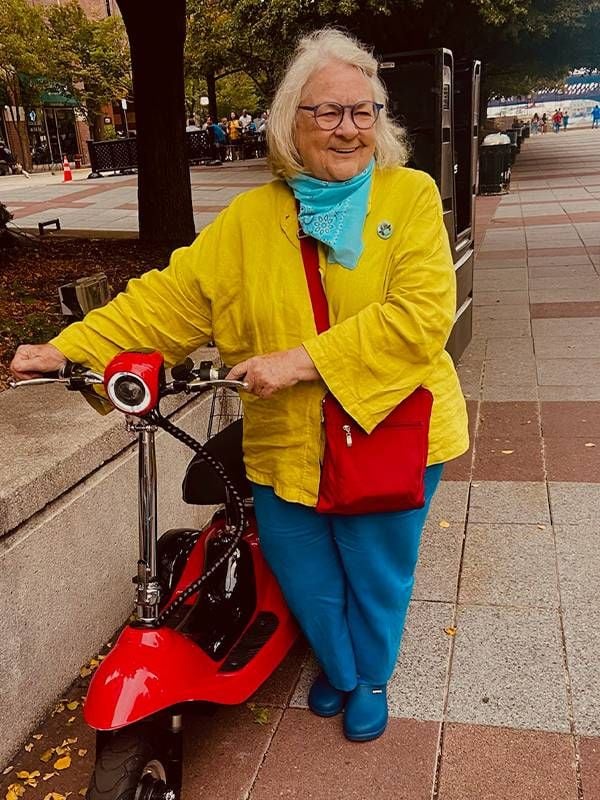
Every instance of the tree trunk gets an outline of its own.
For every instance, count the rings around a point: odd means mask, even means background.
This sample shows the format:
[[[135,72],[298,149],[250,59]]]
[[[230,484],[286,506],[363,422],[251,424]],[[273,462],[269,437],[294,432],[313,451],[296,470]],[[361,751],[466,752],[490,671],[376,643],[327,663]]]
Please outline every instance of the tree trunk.
[[[136,117],[138,168],[139,239],[176,245],[189,244],[195,236],[190,179],[185,132],[185,106],[183,52],[185,37],[186,14],[185,0],[170,0],[167,11],[163,0],[117,0],[129,38],[131,54]]]
[[[207,94],[209,102],[209,113],[214,123],[218,123],[217,99],[216,90],[216,80],[214,71],[211,71],[206,74]]]

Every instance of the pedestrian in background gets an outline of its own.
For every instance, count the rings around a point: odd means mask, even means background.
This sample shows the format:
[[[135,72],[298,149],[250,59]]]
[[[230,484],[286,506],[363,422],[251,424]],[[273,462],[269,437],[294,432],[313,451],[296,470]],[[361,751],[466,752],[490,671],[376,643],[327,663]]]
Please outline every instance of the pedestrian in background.
[[[600,125],[600,107],[597,103],[592,110],[592,128],[598,128]]]

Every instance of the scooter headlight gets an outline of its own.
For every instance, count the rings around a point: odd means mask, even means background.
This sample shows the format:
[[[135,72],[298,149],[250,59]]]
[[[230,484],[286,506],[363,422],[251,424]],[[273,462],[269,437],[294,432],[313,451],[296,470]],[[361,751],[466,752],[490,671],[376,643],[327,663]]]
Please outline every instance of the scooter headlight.
[[[107,386],[107,392],[112,403],[120,410],[129,413],[136,414],[143,413],[150,408],[151,395],[149,387],[141,378],[130,373],[116,373],[110,379]]]

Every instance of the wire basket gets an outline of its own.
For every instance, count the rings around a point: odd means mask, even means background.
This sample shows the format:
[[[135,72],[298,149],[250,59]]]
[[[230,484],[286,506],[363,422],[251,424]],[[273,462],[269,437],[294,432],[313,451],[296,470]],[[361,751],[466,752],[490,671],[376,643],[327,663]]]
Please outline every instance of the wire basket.
[[[226,427],[239,419],[243,416],[243,408],[241,399],[237,391],[222,387],[214,390],[212,398],[207,431],[208,440]]]

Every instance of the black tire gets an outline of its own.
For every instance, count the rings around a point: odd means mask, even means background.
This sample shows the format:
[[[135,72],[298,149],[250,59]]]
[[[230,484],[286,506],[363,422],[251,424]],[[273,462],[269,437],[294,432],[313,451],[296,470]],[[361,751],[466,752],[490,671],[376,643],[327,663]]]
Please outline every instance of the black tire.
[[[148,765],[156,765],[151,771],[156,774],[156,766],[160,769],[164,770],[160,754],[156,752],[152,739],[144,729],[118,731],[106,740],[97,756],[95,767],[85,800],[134,800],[137,791]],[[152,796],[147,791],[141,795]]]

